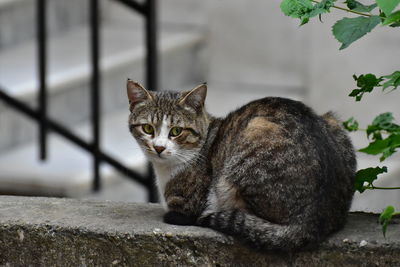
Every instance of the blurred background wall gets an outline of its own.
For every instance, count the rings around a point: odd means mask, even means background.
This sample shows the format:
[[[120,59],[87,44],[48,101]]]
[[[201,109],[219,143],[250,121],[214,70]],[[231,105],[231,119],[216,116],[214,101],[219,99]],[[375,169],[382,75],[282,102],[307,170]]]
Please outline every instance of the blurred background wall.
[[[279,9],[280,1],[255,0],[251,1],[227,0],[209,1],[181,0],[160,0],[158,4],[160,69],[160,89],[187,90],[206,80],[209,86],[207,106],[211,113],[221,116],[253,99],[269,96],[283,96],[303,101],[320,113],[333,110],[344,120],[354,115],[364,126],[381,112],[391,111],[398,119],[400,115],[397,93],[385,94],[378,92],[365,96],[361,104],[346,95],[355,87],[352,74],[373,73],[378,75],[389,74],[398,68],[400,36],[390,28],[378,28],[343,51],[338,50],[340,45],[331,35],[331,28],[336,20],[346,15],[337,9],[322,17],[323,24],[316,19],[299,28],[298,21],[284,16]],[[65,142],[60,137],[50,135],[50,159],[45,162],[38,162],[36,141],[37,125],[0,102],[0,192],[10,194],[49,195],[88,198],[99,198],[126,201],[145,201],[146,197],[143,189],[108,166],[102,166],[103,190],[95,195],[90,190],[90,159],[86,153]],[[101,49],[103,119],[102,124],[102,148],[134,169],[145,172],[145,160],[127,130],[127,106],[125,83],[127,77],[140,81],[144,80],[143,20],[120,4],[110,0],[103,0],[102,5],[102,36]],[[49,80],[50,116],[71,127],[77,134],[89,139],[89,59],[87,1],[49,0]],[[0,84],[7,92],[31,105],[36,106],[37,80],[34,38],[35,34],[34,0],[9,1],[0,0]],[[353,206],[353,210],[381,211],[382,207],[399,203],[400,194],[396,192],[374,192],[357,195]],[[398,156],[385,162],[390,172],[376,184],[388,186],[400,185],[400,169]],[[359,168],[381,165],[378,159],[359,154]],[[363,135],[351,134],[356,147],[361,148],[368,143]]]

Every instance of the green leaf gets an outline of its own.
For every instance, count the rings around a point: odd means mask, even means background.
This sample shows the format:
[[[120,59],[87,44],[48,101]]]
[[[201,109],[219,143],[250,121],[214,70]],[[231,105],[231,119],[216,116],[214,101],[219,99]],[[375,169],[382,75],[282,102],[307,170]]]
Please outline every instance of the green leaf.
[[[353,89],[352,92],[347,96],[351,96],[354,97],[361,93],[363,91],[360,89]]]
[[[386,25],[400,23],[400,10],[398,11],[397,11],[393,13],[386,18],[382,24],[382,25]]]
[[[391,13],[394,9],[400,2],[400,0],[376,0],[376,2],[381,10],[384,12],[387,17],[390,16]]]
[[[359,151],[367,154],[376,155],[382,153],[388,146],[389,148],[390,141],[387,137],[386,139],[380,140],[376,140],[372,142],[366,147],[362,149],[359,150]]]
[[[393,116],[394,115],[390,112],[385,112],[387,113],[383,113],[375,117],[372,123],[372,125],[374,125],[378,126],[383,129],[391,128],[390,127],[394,119]]]
[[[381,129],[377,126],[373,125],[368,125],[367,130],[366,128],[367,137],[369,138],[370,135],[372,135],[372,140],[380,140],[384,139],[382,137]]]
[[[382,156],[380,157],[380,161],[382,161],[389,157],[390,156],[394,153],[395,153],[395,151],[392,147],[388,147],[382,151]]]
[[[391,74],[391,75],[383,76],[381,77],[389,80],[387,81],[382,85],[382,89],[384,90],[388,88],[389,87],[393,87],[392,91],[393,90],[397,89],[398,86],[400,86],[400,71],[396,71]]]
[[[354,89],[349,95],[349,96],[356,97],[356,101],[360,101],[364,93],[369,92],[370,92],[375,88],[373,87],[381,86],[380,83],[383,79],[382,77],[377,78],[374,74],[363,74],[359,76],[353,75],[354,80],[357,82],[357,86],[361,89]]]
[[[365,5],[357,1],[353,0],[347,0],[343,3],[346,3],[347,7],[351,10],[359,12],[371,12],[373,9],[377,7],[377,5],[376,3],[369,5]]]
[[[393,121],[394,120],[393,116],[391,112],[387,112],[379,115],[373,120],[372,124],[381,130],[385,130],[386,131],[391,132],[397,128],[398,128],[398,125],[394,124]]]
[[[363,92],[370,92],[372,91],[374,87],[378,86],[382,79],[381,78],[377,78],[374,74],[362,74],[364,75],[360,75],[357,79],[356,77],[357,85],[357,86],[361,88]]]
[[[379,222],[382,226],[382,231],[385,238],[386,238],[385,233],[386,235],[387,226],[389,223],[392,217],[395,212],[395,210],[393,206],[387,206],[383,212],[381,214],[379,218]]]
[[[295,18],[301,18],[312,10],[313,6],[311,1],[309,0],[284,0],[283,2],[282,0],[280,7],[282,12],[287,16],[289,16]]]
[[[400,20],[399,22],[395,22],[395,23],[388,25],[391,27],[400,27]]]
[[[382,148],[382,153],[383,155],[382,160],[386,158],[395,152],[395,147],[393,145],[396,140],[395,136],[400,134],[400,126],[394,123],[394,119],[392,113],[388,112],[387,113],[383,113],[375,117],[371,125],[368,125],[366,132],[368,139],[372,135],[372,140],[382,140],[382,134],[397,134],[389,138],[387,142],[391,142],[388,144],[388,149]]]
[[[309,18],[307,17],[303,17],[305,18],[301,18],[300,26],[301,26],[309,22]]]
[[[366,188],[363,183],[368,183],[368,186],[371,186],[374,180],[375,181],[376,180],[378,175],[387,172],[387,168],[385,165],[384,167],[380,167],[361,169],[357,171],[355,177],[354,188],[361,193],[365,191],[367,189]]]
[[[392,87],[391,91],[397,89],[400,85],[400,71],[396,71],[391,74],[385,76],[377,77],[373,74],[363,74],[359,76],[353,75],[354,80],[356,81],[359,88],[353,89],[349,95],[349,96],[354,97],[356,101],[360,101],[365,93],[372,92],[375,87],[381,87],[384,92],[387,88]],[[383,85],[380,83],[384,81]]]
[[[347,48],[350,44],[357,40],[365,35],[378,25],[381,21],[379,16],[364,17],[360,16],[361,17],[349,18],[344,18],[340,20],[335,23],[332,29],[333,34],[338,41],[342,44],[340,50]]]
[[[394,118],[392,113],[391,112],[387,112],[379,115],[373,120],[372,125],[375,126],[380,130],[384,130],[388,132],[396,132],[400,131],[399,125],[393,123]]]
[[[376,140],[372,142],[366,147],[358,151],[368,154],[375,155],[383,153],[382,154],[381,158],[380,156],[380,161],[383,161],[394,153],[395,153],[397,148],[400,147],[400,134],[396,133],[392,133],[386,138],[382,140]]]
[[[390,140],[389,147],[382,152],[382,156],[380,157],[380,161],[383,161],[394,153],[395,153],[397,148],[400,147],[400,134],[392,134],[387,138]]]
[[[337,0],[322,0],[321,2],[316,4],[313,6],[313,10],[308,14],[309,18],[314,17],[321,14],[329,12],[330,8],[335,4],[333,3]]]
[[[366,132],[368,139],[372,134],[372,139],[375,140],[382,140],[381,128],[375,125],[368,125],[367,130],[366,128]]]
[[[304,25],[308,22],[310,18],[317,16],[323,13],[329,12],[329,10],[333,5],[336,0],[323,0],[320,2],[313,5],[310,0],[282,0],[280,7],[283,13],[287,16],[300,19],[301,23],[300,25]]]
[[[344,128],[350,132],[355,131],[359,130],[358,129],[359,124],[352,116],[351,118],[347,120],[342,123]]]

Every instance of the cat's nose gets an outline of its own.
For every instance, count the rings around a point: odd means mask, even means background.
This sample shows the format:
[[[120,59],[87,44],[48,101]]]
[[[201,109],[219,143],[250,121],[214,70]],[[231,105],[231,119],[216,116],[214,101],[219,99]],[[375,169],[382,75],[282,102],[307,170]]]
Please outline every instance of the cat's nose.
[[[154,146],[154,148],[158,154],[161,154],[165,149],[165,147],[163,146]]]

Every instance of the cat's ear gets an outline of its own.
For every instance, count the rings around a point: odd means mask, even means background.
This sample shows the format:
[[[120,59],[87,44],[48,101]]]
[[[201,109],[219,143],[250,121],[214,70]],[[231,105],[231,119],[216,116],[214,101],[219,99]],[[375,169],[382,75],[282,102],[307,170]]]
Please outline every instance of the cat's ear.
[[[204,84],[199,85],[190,91],[184,94],[180,100],[179,99],[179,104],[188,106],[196,111],[200,111],[204,106],[206,96],[207,92],[207,87],[206,83],[202,83]]]
[[[130,106],[130,109],[132,109],[134,105],[143,102],[147,100],[154,100],[152,93],[147,90],[141,85],[137,82],[136,82],[129,79],[127,81],[127,94]]]

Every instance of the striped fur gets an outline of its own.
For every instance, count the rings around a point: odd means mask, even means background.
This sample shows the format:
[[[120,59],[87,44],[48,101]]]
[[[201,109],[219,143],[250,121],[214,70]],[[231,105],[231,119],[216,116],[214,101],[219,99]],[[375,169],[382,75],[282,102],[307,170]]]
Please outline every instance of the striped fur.
[[[129,121],[131,125],[157,117],[182,122],[183,127],[191,129],[181,134],[181,139],[193,138],[190,145],[176,139],[170,140],[176,148],[176,155],[167,155],[161,159],[154,157],[153,153],[148,151],[140,133],[133,127],[132,134],[143,147],[154,167],[159,181],[160,191],[168,211],[164,218],[165,222],[182,225],[195,224],[208,227],[234,236],[249,246],[263,250],[293,250],[316,246],[330,234],[344,226],[354,192],[353,185],[356,166],[355,154],[350,140],[338,121],[332,113],[319,116],[301,102],[275,97],[268,97],[254,101],[230,113],[224,118],[214,118],[205,111],[204,106],[206,87],[202,85],[190,91],[182,93],[165,92],[161,93],[137,92],[131,95],[143,97],[139,102],[137,98],[131,99],[131,113]]]
[[[283,250],[288,251],[300,248],[300,247],[304,248],[313,246],[317,244],[318,237],[311,233],[304,232],[301,226],[292,224],[286,225],[275,224],[256,216],[238,209],[232,209],[228,210],[222,210],[201,218],[198,223],[203,226],[208,227],[226,234],[234,236],[246,245],[257,250]]]

